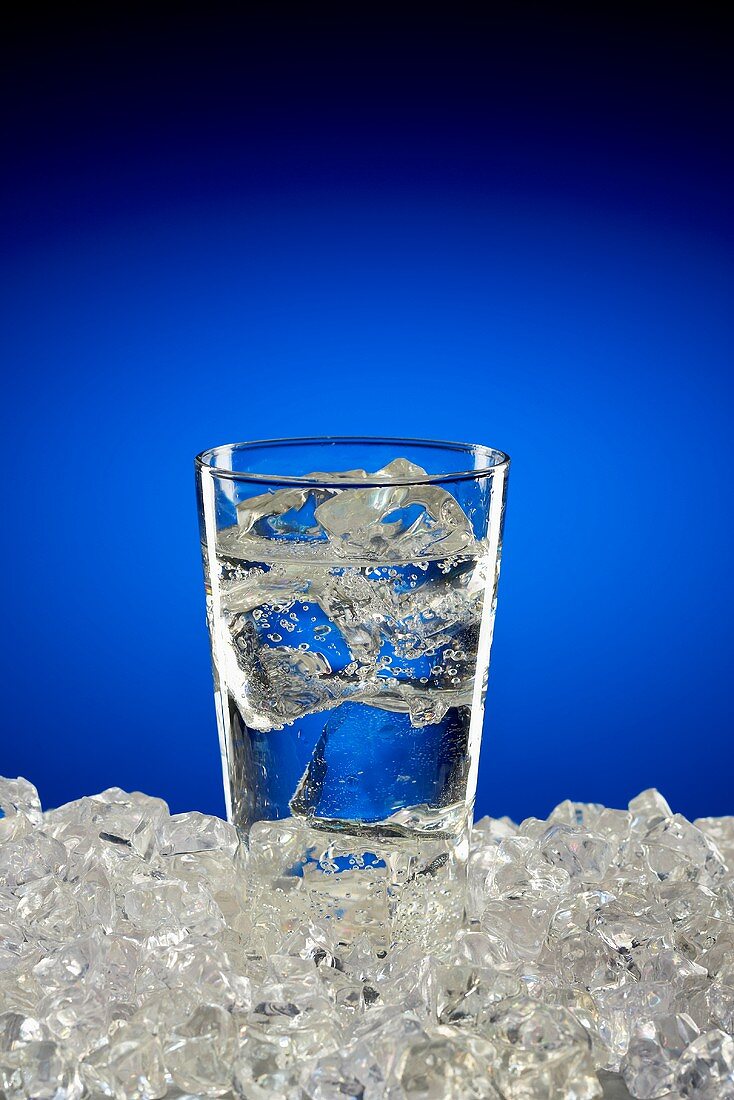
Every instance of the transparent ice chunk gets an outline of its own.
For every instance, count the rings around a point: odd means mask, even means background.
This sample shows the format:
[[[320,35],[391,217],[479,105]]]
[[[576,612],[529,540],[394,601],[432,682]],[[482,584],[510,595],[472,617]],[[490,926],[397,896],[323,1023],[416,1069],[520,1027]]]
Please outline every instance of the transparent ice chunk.
[[[233,826],[219,818],[194,811],[171,816],[162,831],[161,850],[166,855],[177,855],[219,850],[230,856],[234,855],[239,843],[237,832]]]
[[[628,807],[633,816],[633,829],[644,832],[668,818],[672,817],[673,811],[663,796],[655,789],[647,789],[636,796],[630,801]]]
[[[114,787],[97,795],[93,801],[98,804],[92,814],[92,821],[99,829],[100,840],[129,848],[143,859],[150,859],[156,847],[156,831],[168,816],[168,807],[163,800],[152,798],[139,792],[126,792]]]
[[[344,557],[357,559],[364,556],[399,559],[406,561],[416,560],[439,551],[446,556],[466,551],[474,542],[473,532],[467,517],[454,497],[445,490],[429,484],[419,484],[343,490],[322,503],[315,509],[315,517],[328,534],[335,552]],[[405,459],[395,459],[373,476],[401,479],[426,477],[426,471]]]
[[[0,884],[16,894],[21,888],[52,875],[57,879],[63,877],[67,864],[68,857],[64,846],[41,830],[36,830],[0,845]]]
[[[677,1062],[684,1050],[698,1034],[698,1028],[689,1016],[682,1014],[661,1017],[653,1021],[645,1022],[638,1026],[630,1042],[628,1050],[622,1065],[622,1075],[631,1094],[640,1100],[653,1100],[666,1094],[673,1089]]]
[[[185,930],[211,935],[225,927],[221,912],[206,888],[200,883],[193,887],[178,880],[167,881],[145,880],[132,886],[125,892],[122,904],[122,911],[135,930],[151,935],[169,931]]]
[[[366,823],[386,821],[403,808],[449,805],[459,801],[464,788],[467,763],[468,722],[460,711],[452,712],[445,722],[415,726],[409,714],[394,714],[375,707],[365,708],[353,715],[349,704],[344,704],[326,723],[290,804],[292,813],[312,819],[351,819]],[[433,765],[419,770],[410,765],[418,754]]]
[[[42,819],[41,803],[36,788],[27,780],[21,777],[13,779],[0,777],[0,840],[9,838],[19,825],[40,826]]]
[[[80,1068],[82,1080],[91,1094],[127,1100],[160,1100],[166,1095],[167,1087],[163,1057],[159,1039],[138,1025],[123,1023],[111,1035],[108,1043],[98,1048],[83,1061]]]
[[[690,880],[711,888],[722,882],[726,874],[726,866],[722,856],[711,839],[678,813],[671,817],[661,819],[648,826],[644,838],[643,847],[649,865],[661,881],[672,880]]]
[[[79,980],[65,989],[56,991],[44,998],[39,1005],[39,1011],[54,1040],[66,1051],[78,1058],[84,1057],[106,1040],[108,1027],[111,1022],[111,1006],[107,995]]]
[[[58,882],[49,876],[28,885],[25,889],[17,909],[16,917],[27,933],[29,939],[34,939],[46,950],[66,943],[83,922],[83,910],[73,887],[65,882]]]
[[[262,709],[266,709],[284,722],[290,723],[308,714],[336,706],[348,692],[348,686],[332,675],[332,669],[326,656],[317,652],[309,652],[287,646],[276,648],[260,647],[248,686],[251,692],[254,685],[259,686],[265,704]]]
[[[591,1040],[586,1030],[570,1012],[561,1006],[539,1004],[526,998],[498,1001],[483,1029],[483,1034],[495,1042],[498,1056],[496,1075],[503,1094],[510,1100],[552,1100],[557,1096],[572,1095],[580,1100],[594,1100],[602,1095],[592,1056]]]
[[[320,1022],[314,1030],[312,1040],[309,1045],[308,1034],[297,1029],[251,1026],[249,1020],[242,1029],[239,1045],[233,1068],[233,1091],[238,1100],[297,1100],[303,1100],[299,1085],[300,1078],[320,1053],[325,1056],[337,1048],[338,1038],[329,1026],[323,1027]]]
[[[236,1030],[232,1015],[220,1006],[203,1004],[198,1006],[187,1020],[176,1025],[164,1044],[164,1058],[166,1066],[176,1085],[183,1090],[209,1097],[221,1096],[229,1091],[232,1075],[232,1066],[236,1049]]]
[[[631,1037],[641,1021],[649,1021],[672,1014],[675,1010],[674,991],[663,983],[630,980],[616,986],[610,985],[598,987],[591,992],[600,1018],[600,1033],[610,1052],[608,1068],[618,1071],[622,1060],[627,1051]]]
[[[722,1031],[715,1029],[699,1036],[693,1040],[680,1057],[675,1074],[675,1089],[684,1100],[732,1100],[734,1096],[734,1039]]]
[[[593,803],[583,803],[564,800],[553,809],[548,818],[549,822],[563,824],[578,828],[593,829],[600,815],[605,809],[604,805]]]
[[[84,1090],[76,1067],[70,1059],[66,1057],[56,1043],[46,1040],[27,1042],[16,1049],[7,1059],[6,1065],[0,1068],[0,1086],[4,1092],[7,1100],[80,1100]]]
[[[44,1040],[47,1036],[47,1030],[38,1019],[26,1016],[21,1013],[11,1011],[0,1013],[0,1054],[6,1054],[22,1047],[31,1042]]]
[[[493,866],[488,871],[485,888],[491,896],[526,897],[556,899],[569,891],[571,878],[568,868],[561,865],[563,861],[553,859],[557,845],[549,855],[550,846],[546,844],[539,849],[537,844],[528,838],[519,836],[510,836],[500,841]]]
[[[484,933],[502,945],[506,945],[514,951],[519,959],[530,960],[537,958],[543,947],[554,908],[553,903],[543,898],[524,898],[505,897],[490,900],[485,907],[481,919],[481,926]]]
[[[403,1053],[399,1075],[399,1082],[406,1100],[501,1100],[502,1095],[493,1083],[491,1066],[496,1054],[490,1043],[476,1036],[467,1036],[450,1028],[440,1026],[431,1030],[429,1034],[412,1042]]]
[[[553,865],[566,871],[570,877],[579,879],[584,882],[600,882],[604,877],[613,857],[614,849],[608,841],[588,831],[575,828],[569,825],[558,824],[550,827],[541,840],[540,848],[547,861]]]
[[[694,821],[693,825],[702,831],[715,845],[725,858],[730,871],[734,864],[734,816],[716,817],[701,818]]]
[[[441,966],[436,974],[436,1015],[439,1023],[465,1028],[480,1029],[495,1004],[506,998],[516,997],[522,994],[524,987],[519,978],[487,967],[454,964]]]
[[[304,1083],[302,1094],[303,1100],[341,1100],[346,1097],[353,1097],[359,1100],[380,1100],[384,1095],[384,1082],[378,1067],[359,1067],[355,1066],[350,1052],[331,1054],[319,1059]]]
[[[286,488],[250,497],[237,505],[237,516],[240,533],[271,539],[277,538],[292,541],[324,541],[327,536],[316,515],[316,509],[333,495],[332,491],[313,486]]]

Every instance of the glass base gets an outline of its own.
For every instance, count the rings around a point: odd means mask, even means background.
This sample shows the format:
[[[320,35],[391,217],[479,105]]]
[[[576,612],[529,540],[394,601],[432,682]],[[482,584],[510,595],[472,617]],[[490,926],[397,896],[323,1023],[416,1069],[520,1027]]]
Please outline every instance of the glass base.
[[[267,939],[268,931],[299,931],[308,920],[333,928],[334,942],[350,944],[365,936],[376,953],[415,943],[427,951],[451,938],[465,922],[467,835],[452,839],[414,836],[388,837],[364,837],[312,828],[297,819],[255,822],[249,833],[248,890],[254,924]]]

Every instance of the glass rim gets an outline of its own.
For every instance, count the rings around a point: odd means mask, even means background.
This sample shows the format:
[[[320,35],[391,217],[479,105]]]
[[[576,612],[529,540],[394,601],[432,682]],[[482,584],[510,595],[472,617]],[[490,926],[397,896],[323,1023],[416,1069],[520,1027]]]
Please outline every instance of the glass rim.
[[[268,485],[315,486],[327,488],[342,488],[347,486],[376,487],[429,484],[483,479],[509,467],[511,457],[503,451],[486,445],[422,438],[379,436],[304,436],[253,440],[219,445],[203,450],[195,456],[196,469],[220,478],[240,482],[253,482]],[[474,459],[475,467],[444,473],[405,478],[371,476],[366,478],[328,478],[329,471],[322,471],[326,476],[293,475],[239,471],[215,465],[216,458],[226,451],[246,451],[250,449],[269,447],[274,448],[319,444],[347,444],[388,445],[432,448],[459,452]]]

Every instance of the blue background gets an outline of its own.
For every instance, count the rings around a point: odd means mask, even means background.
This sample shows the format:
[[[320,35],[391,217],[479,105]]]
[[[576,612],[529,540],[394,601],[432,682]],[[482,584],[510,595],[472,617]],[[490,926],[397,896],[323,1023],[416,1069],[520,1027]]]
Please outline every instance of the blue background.
[[[31,777],[49,806],[114,783],[164,796],[175,809],[223,810],[193,490],[193,453],[218,442],[296,434],[398,434],[481,441],[509,451],[513,462],[478,803],[479,812],[544,815],[565,796],[617,805],[652,784],[689,816],[732,812],[732,576],[734,183],[727,39],[710,15],[651,17],[518,5],[511,15],[414,23],[378,7],[362,14],[242,16],[215,5],[152,17],[135,8],[42,23],[30,12],[5,40],[2,208],[2,589],[0,773]]]

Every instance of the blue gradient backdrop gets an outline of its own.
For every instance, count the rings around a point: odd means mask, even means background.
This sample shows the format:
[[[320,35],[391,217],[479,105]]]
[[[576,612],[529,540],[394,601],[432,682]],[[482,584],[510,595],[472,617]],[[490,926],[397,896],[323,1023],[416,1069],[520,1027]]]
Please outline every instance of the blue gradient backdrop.
[[[545,815],[563,796],[621,804],[642,787],[655,784],[687,815],[732,813],[734,379],[731,81],[725,38],[709,16],[651,18],[518,6],[511,17],[410,24],[386,13],[235,18],[227,7],[182,7],[174,18],[112,9],[96,22],[25,19],[3,46],[2,311],[2,721],[0,773],[32,777],[49,805],[114,784],[163,795],[175,809],[223,810],[196,526],[192,458],[207,445],[246,438],[323,433],[403,434],[487,442],[511,452],[513,464],[479,792],[479,812]]]

